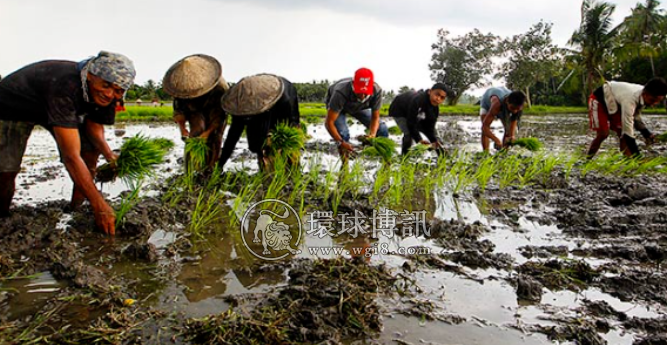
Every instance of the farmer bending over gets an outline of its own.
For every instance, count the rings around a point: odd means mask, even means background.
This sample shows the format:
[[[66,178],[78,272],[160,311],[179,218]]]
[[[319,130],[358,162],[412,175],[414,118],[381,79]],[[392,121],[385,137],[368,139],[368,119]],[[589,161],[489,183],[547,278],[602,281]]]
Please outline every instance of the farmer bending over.
[[[409,149],[414,142],[432,146],[439,154],[444,153],[442,142],[438,137],[435,127],[439,113],[439,105],[443,103],[447,96],[448,92],[446,86],[442,83],[436,83],[430,90],[408,91],[397,96],[391,104],[389,110],[389,116],[393,117],[403,133],[402,150],[403,155],[407,154]],[[425,134],[428,140],[423,139],[420,132]]]
[[[511,91],[503,87],[488,89],[483,95],[480,102],[480,115],[482,123],[482,133],[481,138],[483,151],[488,152],[490,140],[493,140],[495,149],[498,150],[509,146],[516,138],[518,125],[526,98],[525,93],[518,91]],[[491,129],[491,123],[496,119],[500,119],[504,128],[504,136],[502,142],[496,137]]]
[[[598,151],[602,142],[608,137],[610,128],[619,136],[620,151],[628,157],[640,153],[635,137],[635,129],[639,131],[646,140],[647,144],[652,143],[655,136],[647,128],[640,116],[644,107],[658,104],[663,101],[667,92],[667,82],[662,78],[653,78],[644,86],[630,83],[610,81],[597,88],[589,97],[589,113],[590,129],[597,132],[595,139],[591,143],[587,157],[592,158]]]
[[[219,159],[223,133],[227,122],[227,115],[221,105],[221,98],[229,87],[223,78],[221,65],[214,57],[199,54],[186,57],[172,65],[166,73],[163,79],[163,86],[165,91],[174,98],[174,120],[178,125],[183,139],[200,137],[207,139],[208,150],[205,164],[211,169]],[[185,125],[187,120],[190,129],[188,132]]]
[[[347,78],[339,81],[330,86],[327,92],[325,102],[327,109],[327,114],[325,125],[332,138],[337,142],[340,155],[345,159],[356,149],[349,143],[350,135],[345,115],[350,115],[362,123],[370,132],[368,137],[373,139],[376,135],[384,137],[388,137],[388,130],[386,125],[380,121],[380,111],[382,104],[382,91],[379,85],[375,83],[372,71],[366,68],[361,68],[355,72],[354,78]]]
[[[50,60],[31,64],[9,75],[0,82],[0,216],[8,216],[15,189],[15,179],[21,168],[21,161],[26,149],[28,139],[35,125],[39,125],[49,130],[56,140],[61,157],[74,183],[74,191],[72,197],[72,207],[78,207],[86,197],[93,207],[96,224],[107,234],[115,234],[115,213],[94,185],[93,178],[99,155],[103,155],[108,162],[114,162],[117,158],[106,143],[103,125],[113,124],[115,120],[115,104],[132,85],[135,75],[133,63],[123,55],[102,51],[96,57],[79,62]]]
[[[300,119],[298,99],[296,89],[291,82],[284,78],[269,74],[259,74],[242,79],[229,90],[222,99],[222,106],[232,117],[232,122],[224,144],[218,165],[222,168],[230,158],[245,128],[249,150],[257,155],[259,168],[263,170],[267,169],[270,163],[268,149],[265,145],[270,132],[278,123],[286,122],[293,127],[300,127]]]

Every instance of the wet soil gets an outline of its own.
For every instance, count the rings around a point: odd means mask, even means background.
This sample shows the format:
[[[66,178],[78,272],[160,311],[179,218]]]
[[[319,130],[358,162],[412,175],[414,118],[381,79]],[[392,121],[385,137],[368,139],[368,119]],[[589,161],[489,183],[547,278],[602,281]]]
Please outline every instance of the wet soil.
[[[386,343],[545,344],[563,342],[582,344],[661,344],[666,342],[667,284],[663,262],[667,256],[667,179],[660,175],[625,178],[594,173],[571,175],[556,171],[550,180],[523,187],[474,189],[454,195],[447,191],[434,191],[434,205],[426,207],[430,236],[418,238],[397,235],[391,239],[322,239],[308,235],[301,244],[302,253],[295,259],[273,264],[260,263],[249,255],[237,237],[238,227],[227,220],[234,196],[230,193],[220,219],[199,235],[188,232],[197,193],[187,194],[176,204],[165,204],[163,197],[173,183],[175,164],[166,164],[127,217],[113,242],[96,231],[90,208],[65,213],[71,185],[49,186],[67,178],[50,149],[45,157],[29,157],[30,170],[23,178],[12,215],[0,224],[0,343],[164,343],[239,343],[240,339],[289,343]],[[546,144],[571,153],[580,151],[589,140],[579,117],[528,118],[522,130],[544,139]],[[322,246],[354,247],[367,244],[430,249],[430,254],[375,253],[368,261],[346,255],[315,255],[304,249]],[[453,116],[437,126],[451,147],[471,147],[477,143],[475,120]],[[310,149],[335,162],[335,149],[316,125],[308,127],[313,139]],[[342,200],[341,213],[357,210],[369,216],[377,208],[364,193]],[[235,152],[233,168],[243,167],[249,175],[257,165],[242,143]],[[174,127],[156,128],[126,126],[113,140],[142,131],[178,137]],[[114,184],[102,187],[116,207],[126,186]],[[312,209],[328,209],[331,200],[309,200]],[[182,143],[177,142],[169,161],[175,163],[182,150]],[[649,153],[664,156],[667,147],[657,145]],[[657,128],[667,128],[667,120],[651,117]],[[616,143],[605,143],[609,151]]]

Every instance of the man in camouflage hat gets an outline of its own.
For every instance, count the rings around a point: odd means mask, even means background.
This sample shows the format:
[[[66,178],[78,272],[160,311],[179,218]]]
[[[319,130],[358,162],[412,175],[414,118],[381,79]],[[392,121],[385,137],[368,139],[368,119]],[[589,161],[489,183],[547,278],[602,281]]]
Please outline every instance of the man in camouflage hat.
[[[227,121],[227,115],[221,107],[221,98],[229,88],[222,75],[222,69],[220,63],[213,57],[201,54],[197,54],[186,57],[172,65],[166,73],[163,79],[163,89],[174,98],[174,121],[178,124],[183,139],[192,138],[205,138],[209,149],[206,160],[207,166],[212,169],[219,157],[223,134]],[[190,130],[184,126],[187,120]]]
[[[120,54],[102,51],[95,57],[79,62],[52,60],[38,62],[19,69],[0,81],[0,217],[8,216],[10,206],[15,190],[15,180],[20,170],[28,139],[35,125],[39,125],[47,129],[55,138],[61,157],[74,183],[72,206],[77,207],[85,198],[89,200],[93,209],[96,223],[105,233],[113,235],[115,231],[115,213],[95,186],[93,178],[99,155],[103,155],[108,162],[114,162],[117,158],[105,141],[103,125],[113,124],[115,120],[115,103],[132,84],[136,73],[132,61]]]

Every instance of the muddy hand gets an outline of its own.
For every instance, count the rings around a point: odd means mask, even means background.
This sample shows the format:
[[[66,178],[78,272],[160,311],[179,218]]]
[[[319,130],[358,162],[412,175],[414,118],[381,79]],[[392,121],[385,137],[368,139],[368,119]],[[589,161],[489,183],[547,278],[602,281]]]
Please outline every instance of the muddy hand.
[[[115,225],[116,217],[114,211],[108,204],[104,203],[102,207],[94,210],[95,221],[97,226],[105,232],[103,233],[113,236],[115,235]]]

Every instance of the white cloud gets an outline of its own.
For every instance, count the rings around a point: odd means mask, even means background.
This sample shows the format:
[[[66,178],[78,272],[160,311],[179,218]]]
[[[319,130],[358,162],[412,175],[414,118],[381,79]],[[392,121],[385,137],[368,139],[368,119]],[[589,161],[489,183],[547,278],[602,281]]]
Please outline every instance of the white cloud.
[[[296,0],[288,1],[266,0],[234,1],[228,0],[134,0],[117,0],[112,2],[97,0],[0,0],[0,74],[5,75],[29,63],[45,59],[80,60],[103,49],[122,53],[134,60],[138,72],[137,81],[142,83],[149,79],[160,80],[168,67],[180,58],[193,53],[207,53],[221,60],[225,77],[232,82],[253,73],[268,72],[278,74],[297,82],[325,79],[333,80],[351,75],[357,67],[365,66],[374,70],[378,82],[386,89],[396,89],[401,86],[426,87],[430,84],[428,65],[431,54],[430,45],[435,41],[437,29],[446,28],[454,34],[462,34],[476,27],[483,31],[505,36],[520,33],[541,19],[554,23],[554,39],[563,46],[578,24],[580,0],[499,2],[487,0],[450,1],[422,0],[407,1],[381,0]],[[631,0],[618,1],[616,18],[619,22],[636,2]]]

